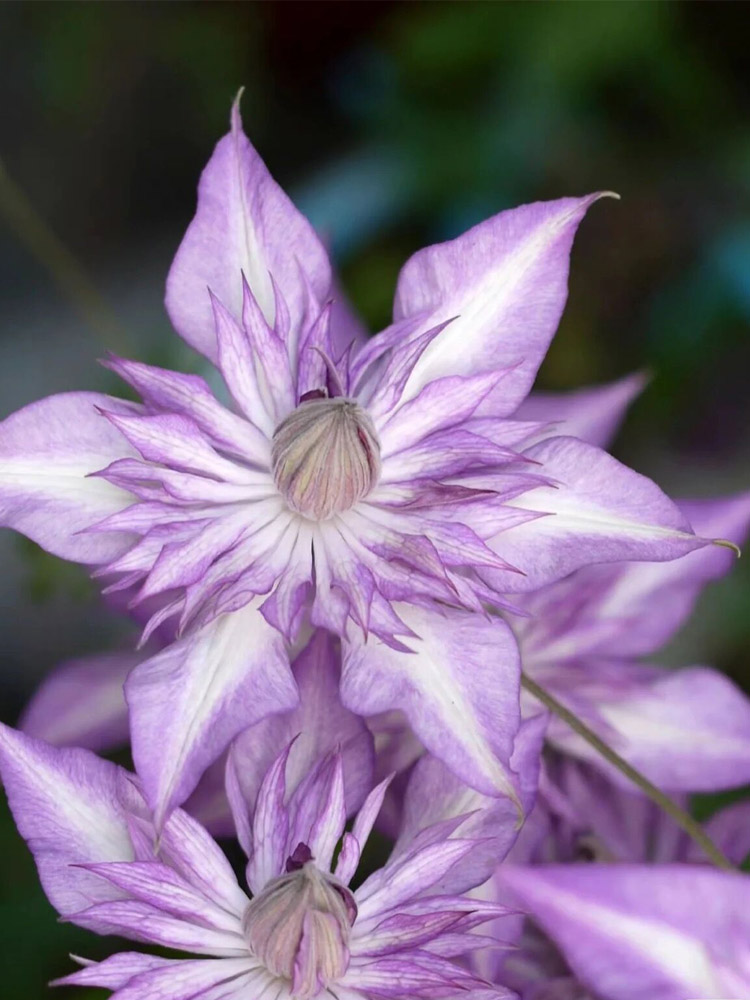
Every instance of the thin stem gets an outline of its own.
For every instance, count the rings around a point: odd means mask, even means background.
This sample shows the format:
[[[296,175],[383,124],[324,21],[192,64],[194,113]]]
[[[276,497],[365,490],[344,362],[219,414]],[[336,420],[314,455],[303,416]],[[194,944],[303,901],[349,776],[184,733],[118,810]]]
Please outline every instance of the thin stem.
[[[521,680],[524,688],[567,724],[605,759],[623,774],[677,823],[686,834],[700,847],[711,862],[719,868],[726,870],[735,870],[733,865],[707,835],[699,823],[695,820],[671,798],[655,786],[643,775],[625,760],[580,719],[545,689],[527,675],[523,673]]]
[[[23,191],[11,177],[0,158],[0,211],[18,238],[38,261],[46,268],[61,291],[107,348],[124,353],[127,336],[115,315],[87,275],[83,267],[71,252],[45,223]]]

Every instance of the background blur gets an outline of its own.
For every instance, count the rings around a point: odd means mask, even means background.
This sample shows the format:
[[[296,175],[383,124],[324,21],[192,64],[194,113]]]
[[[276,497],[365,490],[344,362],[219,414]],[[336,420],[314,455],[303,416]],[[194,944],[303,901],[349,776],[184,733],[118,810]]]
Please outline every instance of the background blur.
[[[572,388],[647,368],[654,377],[618,440],[615,453],[678,496],[707,496],[750,488],[750,116],[744,3],[308,3],[6,3],[0,6],[0,100],[3,110],[0,182],[0,417],[46,393],[79,388],[117,389],[94,360],[108,348],[155,363],[195,364],[171,332],[162,308],[163,283],[172,255],[193,212],[198,174],[226,127],[231,99],[242,84],[245,127],[274,174],[329,240],[351,297],[374,330],[387,323],[397,270],[410,253],[516,203],[609,188],[623,197],[595,205],[575,241],[569,306],[539,381],[545,388]],[[63,658],[118,645],[123,625],[102,612],[84,572],[51,559],[9,532],[0,536],[0,694],[3,720],[13,722],[37,680]],[[99,958],[110,945],[58,923],[39,890],[30,860],[3,811],[0,828],[0,949],[4,1000],[41,1000],[47,980],[70,969],[68,950]],[[747,558],[702,601],[695,621],[667,655],[671,663],[715,663],[750,688],[750,573]],[[86,281],[40,233],[25,198],[81,264]],[[43,261],[50,256],[79,305],[61,292]]]

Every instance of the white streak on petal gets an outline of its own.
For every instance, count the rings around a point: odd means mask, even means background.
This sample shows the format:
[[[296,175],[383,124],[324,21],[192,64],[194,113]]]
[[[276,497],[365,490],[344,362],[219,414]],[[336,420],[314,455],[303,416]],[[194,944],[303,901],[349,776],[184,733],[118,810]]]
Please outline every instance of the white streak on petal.
[[[20,833],[27,841],[36,861],[42,884],[51,902],[62,915],[69,916],[98,901],[109,899],[118,894],[110,886],[75,865],[96,861],[132,860],[133,853],[124,810],[117,793],[118,768],[83,749],[57,749],[0,724],[0,769],[11,809]]]
[[[396,612],[419,638],[406,640],[413,652],[398,652],[373,637],[367,642],[345,642],[343,651],[342,700],[353,710],[367,716],[398,707],[406,713],[420,740],[466,782],[490,795],[506,794],[516,798],[515,779],[508,766],[519,721],[518,692],[520,668],[517,649],[509,629],[498,619],[486,620],[482,615],[446,610],[442,613],[397,604]]]
[[[125,533],[105,536],[84,533],[85,529],[133,503],[132,495],[92,474],[120,458],[134,454],[127,441],[98,411],[98,406],[125,412],[133,408],[119,400],[94,393],[69,393],[47,398],[23,408],[0,423],[0,524],[22,532],[55,555],[87,564],[101,563],[122,552],[129,542]]]
[[[566,301],[570,250],[575,232],[588,207],[602,195],[598,194],[536,203],[509,210],[480,223],[456,239],[421,250],[406,262],[399,278],[394,311],[397,320],[425,311],[424,329],[454,318],[439,338],[432,342],[413,370],[405,395],[414,396],[425,383],[446,374],[467,374],[515,366],[514,371],[500,382],[485,411],[508,417],[527,394],[557,326]]]
[[[204,771],[240,731],[270,712],[292,709],[298,698],[281,636],[268,625],[252,604],[240,611],[224,615],[196,632],[178,641],[137,668],[127,682],[126,695],[130,709],[134,759],[159,825],[170,810],[188,797]]]

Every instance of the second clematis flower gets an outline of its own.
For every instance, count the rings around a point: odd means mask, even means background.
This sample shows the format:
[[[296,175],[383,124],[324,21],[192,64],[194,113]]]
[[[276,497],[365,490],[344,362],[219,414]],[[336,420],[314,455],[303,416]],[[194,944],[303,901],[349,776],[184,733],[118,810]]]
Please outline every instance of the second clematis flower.
[[[488,953],[475,965],[477,973],[512,986],[524,1000],[631,1000],[745,997],[750,986],[750,954],[747,899],[750,881],[746,873],[717,871],[666,815],[637,793],[623,791],[583,764],[557,756],[542,781],[536,809],[513,848],[509,861],[499,866],[490,881],[479,892],[482,898],[508,905],[520,904],[531,919],[517,925],[516,934],[508,940],[506,923],[499,921],[493,929],[503,940],[515,943],[512,951]],[[716,813],[706,826],[715,843],[733,863],[740,867],[750,851],[750,805],[740,801]]]
[[[192,958],[167,958],[139,951],[118,953],[98,964],[81,959],[82,968],[58,982],[113,989],[113,1000],[246,1000],[250,997],[307,1000],[320,996],[348,1000],[383,1000],[407,995],[432,1000],[513,1000],[513,993],[480,979],[455,959],[488,942],[474,929],[509,912],[505,906],[471,898],[465,892],[481,878],[472,873],[472,856],[483,853],[483,839],[460,831],[470,817],[459,816],[405,836],[385,863],[354,889],[349,888],[387,787],[387,779],[369,791],[349,831],[345,831],[348,792],[342,752],[291,763],[292,742],[265,768],[254,771],[250,796],[230,765],[227,786],[240,842],[249,859],[245,875],[250,895],[241,887],[225,856],[204,828],[180,808],[172,812],[158,837],[134,776],[82,749],[56,749],[0,725],[0,769],[18,827],[33,852],[46,894],[63,918],[99,934],[117,934],[143,944],[192,953]]]
[[[748,876],[714,869],[699,846],[663,812],[638,792],[622,789],[588,765],[551,751],[545,755],[536,803],[518,837],[489,880],[475,892],[480,898],[525,910],[528,918],[503,919],[483,928],[482,934],[495,937],[501,947],[475,953],[469,963],[477,974],[515,989],[522,1000],[669,1000],[747,996],[748,983],[747,906],[742,904],[750,887]],[[713,815],[704,828],[728,860],[740,867],[750,851],[750,802],[739,801]],[[474,808],[484,805],[474,793]]]
[[[290,650],[308,619],[342,638],[341,696],[347,706],[365,716],[400,707],[422,742],[466,782],[485,793],[518,795],[510,759],[519,722],[517,644],[507,624],[487,610],[512,608],[512,596],[554,581],[584,565],[611,560],[671,560],[703,545],[680,510],[652,483],[585,441],[555,434],[547,419],[525,418],[522,407],[565,305],[570,250],[577,226],[598,195],[528,205],[499,214],[450,242],[420,250],[399,275],[392,326],[364,344],[353,340],[341,307],[333,304],[331,265],[319,239],[274,181],[244,134],[235,103],[229,134],[220,141],[200,181],[198,208],[169,273],[166,306],[177,332],[217,367],[225,386],[214,393],[205,380],[113,357],[108,364],[142,396],[140,405],[91,393],[69,393],[31,404],[0,425],[0,519],[58,555],[87,564],[151,616],[146,632],[169,623],[175,640],[133,670],[126,685],[134,758],[158,823],[193,791],[201,775],[240,731],[264,716],[293,708],[298,695],[289,664]]]

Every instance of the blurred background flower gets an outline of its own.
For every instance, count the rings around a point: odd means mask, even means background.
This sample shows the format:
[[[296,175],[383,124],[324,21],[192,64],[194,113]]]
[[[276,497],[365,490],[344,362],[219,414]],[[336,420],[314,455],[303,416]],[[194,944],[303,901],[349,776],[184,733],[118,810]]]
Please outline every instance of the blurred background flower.
[[[540,378],[546,389],[570,388],[647,368],[653,378],[616,443],[615,453],[677,495],[702,497],[747,489],[750,484],[750,336],[750,75],[747,70],[744,5],[670,3],[338,3],[270,1],[263,3],[5,3],[0,10],[0,80],[3,120],[0,172],[0,417],[47,393],[83,388],[120,390],[94,362],[109,347],[157,364],[194,364],[170,329],[162,305],[165,272],[194,207],[196,178],[215,141],[226,131],[229,102],[243,84],[245,127],[275,175],[329,240],[353,301],[374,330],[386,324],[397,268],[407,255],[426,243],[446,239],[494,212],[521,202],[610,188],[624,200],[599,204],[581,228],[574,252],[569,306]],[[39,678],[62,659],[117,646],[126,636],[115,615],[103,612],[83,571],[52,559],[8,531],[0,537],[1,717],[12,723]],[[65,952],[81,946],[76,930],[59,925],[39,890],[30,860],[3,811],[0,829],[0,938],[6,1000],[37,1000],[48,995],[45,982],[65,969]],[[701,602],[693,622],[665,654],[667,663],[714,663],[750,690],[750,573],[745,560]],[[84,279],[61,250],[40,235],[18,189],[80,263]]]

